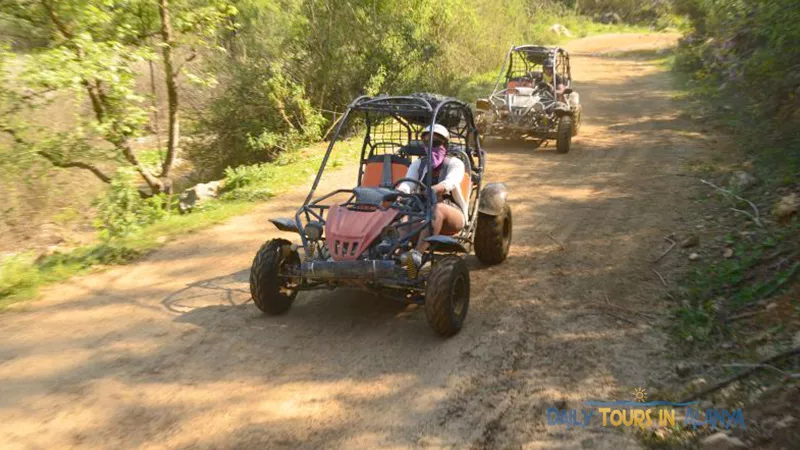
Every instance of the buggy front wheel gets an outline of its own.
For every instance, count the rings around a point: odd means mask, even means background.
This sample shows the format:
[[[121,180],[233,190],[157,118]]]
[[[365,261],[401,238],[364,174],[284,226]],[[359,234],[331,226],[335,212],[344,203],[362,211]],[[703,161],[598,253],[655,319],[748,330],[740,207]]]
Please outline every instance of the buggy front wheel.
[[[574,129],[573,128],[573,124],[574,122],[572,117],[568,115],[565,115],[560,118],[557,129],[557,153],[568,153],[570,149]]]
[[[440,336],[451,336],[457,334],[461,329],[465,320],[468,310],[470,294],[470,281],[468,269],[463,259],[457,256],[446,256],[434,264],[427,281],[425,297],[425,310],[428,323]]]
[[[291,249],[291,243],[283,239],[276,239],[265,242],[257,253],[252,264],[250,276],[250,289],[252,298],[255,304],[260,310],[269,315],[279,315],[289,310],[298,291],[292,280],[281,274],[281,269],[292,265],[299,264],[300,260],[298,253]]]

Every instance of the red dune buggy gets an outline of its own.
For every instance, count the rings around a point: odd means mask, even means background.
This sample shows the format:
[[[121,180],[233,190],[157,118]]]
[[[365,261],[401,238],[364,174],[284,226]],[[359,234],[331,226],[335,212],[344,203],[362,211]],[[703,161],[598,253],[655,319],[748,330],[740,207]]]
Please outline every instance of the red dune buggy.
[[[456,334],[462,327],[467,313],[470,295],[470,277],[463,256],[474,250],[479,260],[486,264],[499,264],[507,258],[512,235],[512,217],[504,184],[482,185],[485,160],[470,106],[458,100],[430,94],[415,94],[408,96],[360,97],[351,104],[337,127],[309,193],[294,218],[270,219],[279,230],[298,233],[300,244],[295,244],[283,239],[271,239],[260,248],[252,264],[250,286],[253,302],[265,313],[272,315],[286,313],[299,291],[322,288],[355,287],[375,292],[382,296],[410,303],[424,304],[428,322],[437,333],[447,336]],[[460,190],[467,196],[468,212],[464,228],[452,235],[430,235],[424,240],[430,245],[422,254],[415,249],[424,229],[431,231],[436,195],[432,192],[431,157],[433,142],[420,140],[423,127],[442,124],[450,133],[447,155],[460,159],[466,167]],[[320,196],[314,196],[330,162],[338,163],[337,149],[353,143],[342,136],[359,129],[364,133],[357,179],[353,188],[335,190]],[[405,176],[414,158],[421,158],[428,169],[421,182]],[[418,188],[410,194],[396,189],[401,182],[410,182]]]

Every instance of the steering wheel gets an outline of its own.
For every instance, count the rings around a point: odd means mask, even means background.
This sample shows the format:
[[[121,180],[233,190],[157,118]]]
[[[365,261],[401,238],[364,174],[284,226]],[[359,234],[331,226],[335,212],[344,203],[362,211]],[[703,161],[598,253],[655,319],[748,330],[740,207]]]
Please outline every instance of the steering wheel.
[[[404,182],[409,182],[416,185],[418,187],[423,191],[423,193],[427,191],[427,189],[425,185],[420,181],[416,179],[407,177],[399,180],[393,184],[393,189],[397,189],[398,185]]]

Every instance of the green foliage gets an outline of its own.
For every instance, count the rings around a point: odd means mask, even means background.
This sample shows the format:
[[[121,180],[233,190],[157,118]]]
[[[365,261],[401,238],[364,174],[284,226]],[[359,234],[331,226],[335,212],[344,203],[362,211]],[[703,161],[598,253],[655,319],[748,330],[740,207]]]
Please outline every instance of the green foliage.
[[[656,24],[665,19],[669,19],[672,11],[672,0],[584,0],[574,2],[578,4],[581,12],[587,15],[599,15],[603,13],[610,12],[616,13],[625,21],[631,23],[639,23]]]
[[[194,129],[195,135],[199,137],[188,149],[188,154],[196,166],[206,169],[205,177],[217,177],[224,168],[238,166],[244,164],[270,161],[282,152],[292,151],[318,140],[321,136],[324,119],[311,105],[302,87],[286,76],[280,66],[272,65],[268,70],[264,70],[264,61],[250,59],[221,69],[224,86],[210,104],[208,109],[197,116]]]
[[[795,69],[800,62],[800,47],[795,43],[800,42],[800,9],[793,0],[767,0],[755,2],[740,0],[676,0],[676,10],[687,15],[693,27],[693,32],[683,42],[676,60],[676,69],[691,73],[696,81],[707,87],[712,94],[739,103],[749,116],[763,117],[768,120],[777,119],[787,125],[789,120],[796,124],[798,119],[798,104],[796,100],[800,86],[800,80]]]
[[[143,198],[132,182],[136,178],[132,171],[121,169],[111,183],[107,192],[101,197],[97,203],[98,214],[95,223],[103,239],[107,240],[128,235],[133,232],[139,230],[144,226],[162,219],[169,214],[168,197],[163,194]]]
[[[28,42],[19,46],[28,47],[21,69],[0,93],[0,115],[14,119],[3,119],[2,131],[13,135],[14,151],[29,156],[25,162],[30,163],[32,155],[43,158],[57,167],[78,167],[91,170],[102,179],[97,164],[129,165],[134,167],[155,191],[162,187],[151,169],[136,162],[129,141],[145,133],[152,105],[137,89],[136,77],[142,62],[163,59],[163,69],[171,73],[166,78],[168,86],[182,72],[192,79],[210,84],[209,78],[180,69],[185,61],[179,56],[181,48],[190,48],[193,55],[200,49],[212,52],[219,32],[230,27],[229,20],[237,10],[226,0],[180,0],[168,2],[170,8],[161,10],[158,2],[139,0],[74,0],[54,2],[42,2],[27,0],[0,1],[0,23],[8,22],[18,29],[30,31],[39,39],[44,39],[47,44],[35,46]],[[26,123],[19,113],[24,109],[41,110],[49,101],[44,94],[58,95],[59,102],[71,102],[75,113],[69,125],[59,127],[49,122],[34,125]],[[168,12],[174,29],[168,38],[161,35],[161,12]],[[167,60],[165,48],[170,49],[175,56]],[[179,102],[171,101],[172,108],[180,108]],[[10,109],[6,100],[10,98],[14,100]]]
[[[36,287],[40,281],[39,273],[26,257],[19,256],[13,256],[0,261],[0,307],[7,298],[16,295],[25,295],[34,292]]]
[[[302,151],[293,151],[280,154],[274,162],[229,168],[225,169],[224,188],[221,197],[223,201],[243,200],[248,201],[260,200],[269,198],[286,189],[292,184],[302,180],[312,181],[325,153],[325,149],[321,144]],[[328,163],[327,170],[331,170],[341,166],[346,162],[356,162],[360,149],[360,143],[358,139],[340,142]]]

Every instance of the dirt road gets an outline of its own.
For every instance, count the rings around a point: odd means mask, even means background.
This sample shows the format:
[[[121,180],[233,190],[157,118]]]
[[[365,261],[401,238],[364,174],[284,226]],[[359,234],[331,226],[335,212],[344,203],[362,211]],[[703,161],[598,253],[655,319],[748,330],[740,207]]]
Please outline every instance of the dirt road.
[[[552,406],[579,408],[586,399],[630,399],[633,388],[658,379],[664,340],[657,323],[664,310],[663,287],[649,262],[663,251],[663,239],[681,220],[681,209],[689,202],[691,179],[673,176],[709,146],[688,121],[680,118],[671,99],[669,75],[636,53],[607,55],[601,53],[652,49],[672,44],[675,38],[657,35],[595,37],[573,42],[573,73],[585,107],[584,126],[572,152],[562,156],[549,147],[535,151],[520,144],[489,143],[488,178],[510,184],[515,221],[514,240],[507,263],[487,269],[471,258],[472,302],[467,324],[460,335],[444,341],[428,329],[423,312],[347,290],[301,295],[287,316],[264,318],[250,301],[246,281],[252,256],[263,240],[277,236],[265,218],[286,215],[300,202],[305,191],[285,196],[227,224],[174,241],[139,263],[72,280],[46,290],[40,300],[0,315],[0,448],[469,448],[616,448],[636,445],[631,435],[599,427],[583,430],[546,426],[545,410]],[[650,318],[608,308],[608,302],[647,313]],[[671,283],[669,262],[657,270]]]

